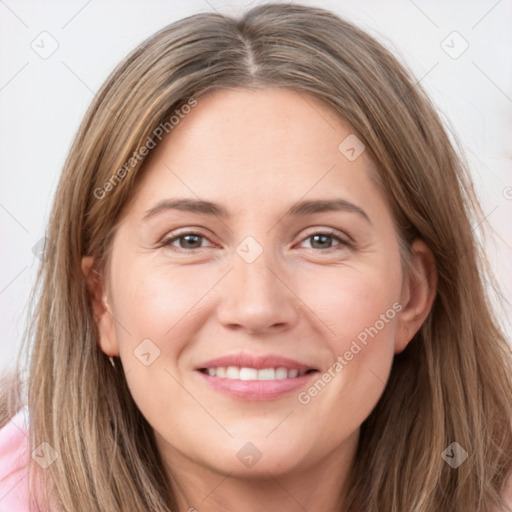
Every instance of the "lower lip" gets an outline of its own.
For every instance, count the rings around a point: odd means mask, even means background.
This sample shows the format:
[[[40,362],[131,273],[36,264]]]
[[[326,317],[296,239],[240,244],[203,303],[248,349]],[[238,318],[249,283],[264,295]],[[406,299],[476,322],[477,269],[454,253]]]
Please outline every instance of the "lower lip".
[[[231,397],[243,400],[254,401],[263,401],[277,399],[285,395],[306,385],[311,378],[319,373],[316,371],[299,377],[282,379],[268,380],[250,380],[246,381],[237,379],[231,379],[214,377],[200,371],[196,372],[215,390]]]

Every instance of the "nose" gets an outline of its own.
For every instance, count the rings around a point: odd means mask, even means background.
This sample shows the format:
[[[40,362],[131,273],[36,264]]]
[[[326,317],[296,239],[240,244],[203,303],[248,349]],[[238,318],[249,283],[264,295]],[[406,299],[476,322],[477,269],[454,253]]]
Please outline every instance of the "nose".
[[[299,300],[293,289],[292,284],[283,271],[278,268],[275,262],[271,262],[267,250],[263,252],[253,263],[248,263],[234,253],[234,267],[222,282],[220,292],[222,297],[219,303],[217,313],[219,322],[227,328],[242,330],[252,334],[262,334],[290,329],[296,324],[299,318]]]

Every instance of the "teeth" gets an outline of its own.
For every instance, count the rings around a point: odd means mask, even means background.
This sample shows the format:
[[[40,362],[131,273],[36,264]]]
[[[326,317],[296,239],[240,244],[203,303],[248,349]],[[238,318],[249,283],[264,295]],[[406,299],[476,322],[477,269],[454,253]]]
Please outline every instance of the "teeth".
[[[267,368],[269,369],[262,369],[258,370],[258,380],[274,380],[275,378],[275,369],[271,368]]]
[[[239,379],[242,380],[257,380],[258,378],[258,370],[253,368],[246,368],[244,367],[240,369],[239,374]]]
[[[288,378],[294,378],[299,377],[305,374],[307,370],[289,369],[283,367],[273,368],[258,369],[246,367],[238,368],[240,367],[231,366],[226,368],[227,367],[208,368],[207,371],[208,375],[222,378],[242,380],[246,381],[251,380],[280,380]]]
[[[225,378],[232,379],[240,379],[240,369],[237,367],[231,366],[226,369],[226,371]]]
[[[288,375],[288,370],[285,368],[280,367],[276,369],[276,379],[286,379]]]

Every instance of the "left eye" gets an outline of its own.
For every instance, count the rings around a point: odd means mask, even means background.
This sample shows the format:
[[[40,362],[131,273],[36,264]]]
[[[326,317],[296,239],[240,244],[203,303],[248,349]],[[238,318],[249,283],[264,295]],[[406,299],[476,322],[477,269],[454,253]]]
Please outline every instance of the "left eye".
[[[303,242],[307,240],[311,240],[310,244],[312,249],[329,249],[333,247],[332,240],[335,240],[339,243],[334,247],[339,246],[346,246],[350,244],[337,236],[333,233],[329,232],[319,232],[310,235],[303,239]]]

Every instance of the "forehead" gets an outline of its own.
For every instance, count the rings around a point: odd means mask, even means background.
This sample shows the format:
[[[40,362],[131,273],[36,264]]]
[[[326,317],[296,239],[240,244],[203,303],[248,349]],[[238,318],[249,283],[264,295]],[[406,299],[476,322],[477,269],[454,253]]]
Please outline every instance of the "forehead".
[[[153,150],[137,188],[136,201],[140,208],[168,195],[207,199],[217,202],[237,202],[237,212],[246,209],[260,210],[264,204],[269,206],[317,197],[336,197],[341,193],[353,202],[360,202],[364,197],[378,192],[371,177],[375,169],[367,153],[350,126],[337,112],[314,96],[285,88],[270,88],[255,90],[240,89],[212,91],[197,98],[197,106],[181,118],[168,136]],[[345,152],[351,145],[356,152],[350,153]]]

